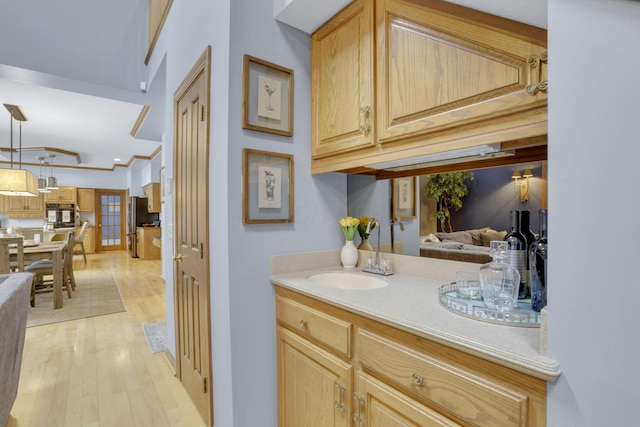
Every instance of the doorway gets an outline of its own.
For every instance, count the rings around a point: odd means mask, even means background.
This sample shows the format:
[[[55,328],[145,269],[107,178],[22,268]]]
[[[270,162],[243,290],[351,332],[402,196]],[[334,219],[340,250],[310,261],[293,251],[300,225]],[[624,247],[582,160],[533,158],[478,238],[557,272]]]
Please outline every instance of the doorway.
[[[174,284],[176,339],[176,372],[207,425],[212,425],[213,413],[212,382],[211,378],[209,252],[208,212],[209,200],[208,193],[209,121],[209,89],[211,48],[208,47],[177,90],[174,99],[174,271],[175,275]]]
[[[120,250],[125,249],[125,214],[126,204],[125,191],[119,190],[108,190],[96,189],[95,194],[97,207],[96,214],[96,251]]]

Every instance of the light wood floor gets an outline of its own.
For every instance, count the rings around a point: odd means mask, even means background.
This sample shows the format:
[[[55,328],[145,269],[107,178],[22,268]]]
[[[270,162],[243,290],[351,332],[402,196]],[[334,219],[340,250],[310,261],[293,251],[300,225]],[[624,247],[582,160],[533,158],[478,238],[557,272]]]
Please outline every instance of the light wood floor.
[[[176,378],[164,354],[152,354],[146,341],[141,325],[165,320],[164,282],[161,277],[161,261],[133,259],[124,251],[87,255],[88,263],[86,267],[81,256],[74,257],[74,268],[98,272],[105,271],[113,272],[127,309],[125,312],[35,327],[27,328],[19,391],[6,427],[105,426],[182,426],[195,427],[204,425],[195,407]]]

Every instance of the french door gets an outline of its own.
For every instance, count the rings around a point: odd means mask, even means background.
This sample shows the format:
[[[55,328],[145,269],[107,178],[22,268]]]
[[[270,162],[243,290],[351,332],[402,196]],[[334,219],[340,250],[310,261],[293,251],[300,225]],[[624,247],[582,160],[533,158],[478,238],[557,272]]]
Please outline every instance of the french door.
[[[126,204],[125,191],[119,190],[109,190],[97,189],[95,193],[97,206],[96,215],[96,251],[122,250],[126,248],[125,232],[126,224],[125,218]]]

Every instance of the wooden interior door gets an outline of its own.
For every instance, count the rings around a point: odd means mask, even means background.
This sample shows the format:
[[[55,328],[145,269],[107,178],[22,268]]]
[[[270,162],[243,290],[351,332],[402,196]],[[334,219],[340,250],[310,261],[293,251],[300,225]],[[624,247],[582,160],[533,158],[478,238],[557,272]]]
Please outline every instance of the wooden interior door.
[[[175,271],[176,355],[177,374],[207,425],[212,425],[213,403],[211,385],[210,313],[209,295],[208,202],[209,81],[210,71],[210,48],[208,48],[175,93],[174,190],[175,206],[174,217]]]
[[[95,251],[118,250],[126,249],[125,231],[126,225],[125,217],[126,205],[125,191],[119,190],[96,190],[95,194],[96,202],[96,224]]]

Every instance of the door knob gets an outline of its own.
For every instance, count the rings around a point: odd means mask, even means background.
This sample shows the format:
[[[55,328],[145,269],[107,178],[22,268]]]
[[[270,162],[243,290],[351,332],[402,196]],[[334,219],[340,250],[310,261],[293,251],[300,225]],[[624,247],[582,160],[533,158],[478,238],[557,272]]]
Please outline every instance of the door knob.
[[[174,261],[177,262],[181,262],[183,260],[183,256],[181,254],[177,254],[172,257],[173,262]]]

